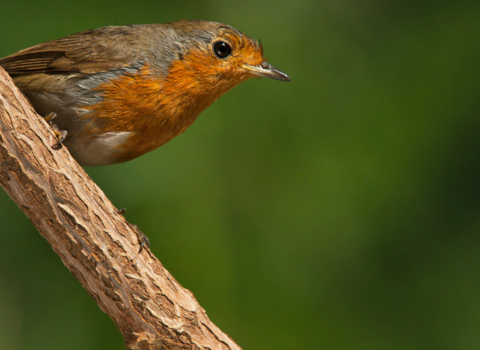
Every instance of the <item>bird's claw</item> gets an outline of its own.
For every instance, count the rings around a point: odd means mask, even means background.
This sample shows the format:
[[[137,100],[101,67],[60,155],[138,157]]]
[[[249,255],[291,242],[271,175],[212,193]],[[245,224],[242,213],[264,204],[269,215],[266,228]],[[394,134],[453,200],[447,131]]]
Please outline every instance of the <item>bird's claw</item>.
[[[58,140],[54,145],[53,143],[52,148],[57,149],[59,149],[66,138],[68,134],[69,133],[65,130],[59,130],[58,126],[57,125],[53,125],[52,129],[57,137],[58,139]]]
[[[56,124],[53,124],[53,120],[57,117],[57,113],[51,112],[47,114],[44,119],[48,123],[55,134],[55,137],[56,135],[58,141],[54,144],[52,146],[53,149],[59,149],[69,133],[65,130],[60,130]]]
[[[53,127],[53,121],[57,116],[57,114],[53,112],[51,112],[47,114],[44,118],[47,123],[49,123],[50,126]]]

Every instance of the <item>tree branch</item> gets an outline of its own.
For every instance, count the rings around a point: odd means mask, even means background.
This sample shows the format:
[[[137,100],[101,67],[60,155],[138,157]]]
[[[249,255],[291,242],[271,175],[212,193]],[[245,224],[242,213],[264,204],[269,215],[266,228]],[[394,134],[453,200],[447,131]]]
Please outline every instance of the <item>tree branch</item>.
[[[138,255],[139,239],[135,231],[118,212],[104,194],[70,155],[66,148],[55,150],[50,146],[56,142],[53,134],[46,122],[37,115],[27,100],[16,87],[6,72],[0,67],[0,184],[22,210],[104,312],[110,316],[123,335],[127,349],[178,350],[182,349],[241,350],[230,338],[211,322],[190,291],[181,286],[147,248]]]

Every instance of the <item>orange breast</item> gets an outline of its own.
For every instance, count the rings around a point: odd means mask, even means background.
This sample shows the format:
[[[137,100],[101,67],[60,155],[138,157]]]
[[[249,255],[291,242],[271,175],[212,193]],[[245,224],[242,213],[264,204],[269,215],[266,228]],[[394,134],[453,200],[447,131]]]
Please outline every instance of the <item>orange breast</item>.
[[[152,73],[148,66],[143,67],[138,74],[131,74],[122,76],[96,88],[103,97],[102,102],[85,108],[91,112],[83,117],[94,122],[89,123],[82,136],[94,137],[107,132],[131,132],[129,139],[123,144],[118,147],[118,151],[114,156],[119,163],[133,159],[155,149],[169,141],[184,131],[192,124],[200,113],[223,94],[245,79],[240,78],[220,79],[217,71],[211,71],[209,60],[215,59],[210,56],[197,52],[187,56],[182,60],[176,61],[172,64],[166,77],[157,76]]]

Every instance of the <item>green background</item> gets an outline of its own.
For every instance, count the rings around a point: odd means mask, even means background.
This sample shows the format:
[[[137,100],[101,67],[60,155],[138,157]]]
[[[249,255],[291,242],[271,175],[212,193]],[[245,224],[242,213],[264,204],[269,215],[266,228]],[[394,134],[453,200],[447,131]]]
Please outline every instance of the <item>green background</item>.
[[[0,1],[0,56],[79,31],[109,25],[164,22],[180,19],[204,19],[227,23],[255,38],[261,38],[269,61],[292,77],[291,84],[264,79],[245,82],[206,110],[188,131],[158,150],[125,164],[86,170],[117,207],[127,207],[126,219],[136,224],[150,237],[152,251],[182,284],[193,292],[212,320],[245,349],[394,349],[480,349],[480,1],[323,0],[269,1],[112,1]],[[0,350],[67,349],[123,349],[122,337],[9,197],[2,191],[0,198]]]

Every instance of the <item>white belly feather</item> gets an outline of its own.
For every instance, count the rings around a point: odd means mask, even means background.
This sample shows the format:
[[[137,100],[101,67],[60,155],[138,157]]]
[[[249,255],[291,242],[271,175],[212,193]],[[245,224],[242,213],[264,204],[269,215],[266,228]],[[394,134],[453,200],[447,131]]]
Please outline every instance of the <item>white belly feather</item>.
[[[118,150],[118,147],[125,143],[131,134],[131,132],[107,132],[96,138],[88,141],[82,142],[82,139],[73,137],[74,141],[69,140],[68,135],[65,143],[72,155],[81,165],[90,166],[99,166],[113,164],[116,160],[112,158],[112,154]]]

